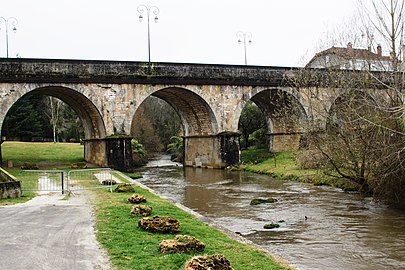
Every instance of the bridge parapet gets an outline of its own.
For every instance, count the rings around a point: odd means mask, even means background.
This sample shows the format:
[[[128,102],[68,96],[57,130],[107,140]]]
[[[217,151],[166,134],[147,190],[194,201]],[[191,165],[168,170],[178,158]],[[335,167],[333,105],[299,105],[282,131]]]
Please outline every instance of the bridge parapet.
[[[248,66],[170,63],[151,63],[150,67],[148,63],[142,62],[75,60],[33,59],[8,59],[0,59],[0,80],[3,82],[28,82],[41,83],[50,82],[54,83],[58,82],[69,83],[117,83],[160,84],[179,84],[224,85],[275,86],[279,86],[283,84],[288,74],[294,71],[294,68],[280,67]]]

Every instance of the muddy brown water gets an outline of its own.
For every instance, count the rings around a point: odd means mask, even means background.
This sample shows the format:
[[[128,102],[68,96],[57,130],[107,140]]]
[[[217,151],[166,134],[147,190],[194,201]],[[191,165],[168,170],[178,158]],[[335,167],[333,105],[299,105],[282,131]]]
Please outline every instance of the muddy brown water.
[[[355,193],[347,193],[331,187],[318,187],[308,184],[276,180],[267,176],[243,172],[233,172],[196,168],[184,168],[178,164],[170,162],[167,156],[159,156],[142,170],[143,178],[139,181],[156,191],[214,220],[230,230],[238,233],[272,253],[282,256],[298,269],[405,269],[405,212],[393,210]],[[277,203],[251,206],[250,201],[254,198],[266,198],[271,197],[278,199]],[[262,228],[268,223],[279,223],[280,228],[268,230]]]

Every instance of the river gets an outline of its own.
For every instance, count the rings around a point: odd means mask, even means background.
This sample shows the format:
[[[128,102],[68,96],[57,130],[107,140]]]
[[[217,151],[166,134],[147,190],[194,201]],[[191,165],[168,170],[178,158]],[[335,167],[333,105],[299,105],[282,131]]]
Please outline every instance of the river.
[[[294,182],[275,180],[268,176],[249,173],[196,168],[184,168],[180,165],[170,161],[168,156],[158,156],[156,160],[151,161],[142,171],[143,177],[139,181],[161,194],[171,198],[176,201],[215,221],[230,230],[238,233],[265,249],[286,259],[292,266],[302,270],[329,269],[405,269],[405,212],[393,210],[355,193],[347,193],[334,188]],[[277,199],[276,203],[252,206],[249,202],[254,198],[267,198],[270,197]],[[277,223],[281,226],[275,229],[267,230],[262,227],[268,223]]]

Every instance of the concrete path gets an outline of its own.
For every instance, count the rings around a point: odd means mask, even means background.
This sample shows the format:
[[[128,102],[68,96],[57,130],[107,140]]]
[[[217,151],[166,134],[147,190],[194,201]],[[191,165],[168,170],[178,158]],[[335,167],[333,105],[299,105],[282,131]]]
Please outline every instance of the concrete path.
[[[13,269],[46,270],[73,269],[81,270],[94,269],[99,270],[112,269],[107,256],[96,240],[94,230],[94,219],[90,205],[86,203],[86,197],[84,191],[63,201],[63,195],[45,195],[39,196],[26,203],[12,206],[0,207],[0,269],[15,270]]]

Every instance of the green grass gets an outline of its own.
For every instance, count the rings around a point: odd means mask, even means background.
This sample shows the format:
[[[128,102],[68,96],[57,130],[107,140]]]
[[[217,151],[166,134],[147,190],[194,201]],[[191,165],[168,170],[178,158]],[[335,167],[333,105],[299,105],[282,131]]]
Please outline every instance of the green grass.
[[[142,178],[142,175],[138,173],[132,172],[121,172],[123,173],[129,177],[133,179],[137,179]]]
[[[315,185],[327,185],[337,187],[347,191],[357,190],[357,187],[347,181],[340,179],[329,177],[314,169],[301,169],[296,162],[296,153],[292,151],[290,152],[271,153],[264,149],[254,149],[252,150],[246,150],[242,151],[241,158],[243,164],[242,168],[247,171],[256,173],[267,174],[275,178],[289,180],[312,183]]]
[[[97,226],[97,237],[99,241],[106,249],[114,266],[119,269],[160,270],[181,269],[185,262],[195,255],[216,254],[222,254],[228,258],[235,270],[254,270],[289,269],[277,263],[265,253],[254,248],[231,239],[222,232],[207,225],[197,220],[191,215],[181,210],[171,203],[156,196],[138,187],[135,193],[146,196],[147,204],[153,208],[153,215],[167,215],[177,218],[180,222],[181,234],[187,234],[195,237],[207,245],[204,252],[188,254],[160,254],[159,249],[159,242],[165,239],[172,239],[176,235],[166,234],[155,234],[142,231],[137,225],[139,218],[130,216],[131,205],[126,200],[132,194],[112,193],[100,190],[95,198]]]
[[[298,165],[295,160],[295,152],[289,152],[271,153],[264,149],[255,149],[253,150],[246,150],[242,151],[241,159],[244,164],[244,169],[251,172],[271,174],[272,175],[279,178],[286,178],[303,177],[307,176],[308,177],[316,175],[316,170],[306,170],[300,169]]]
[[[21,166],[25,162],[30,162],[45,166],[68,166],[73,163],[83,161],[84,146],[77,143],[69,143],[35,142],[12,142],[6,141],[1,145],[3,158],[3,161],[12,160],[15,167]]]

